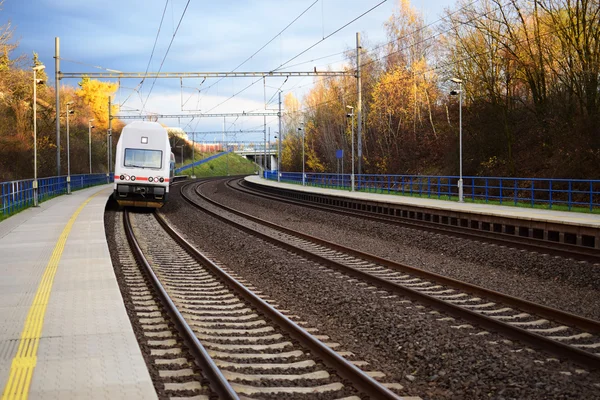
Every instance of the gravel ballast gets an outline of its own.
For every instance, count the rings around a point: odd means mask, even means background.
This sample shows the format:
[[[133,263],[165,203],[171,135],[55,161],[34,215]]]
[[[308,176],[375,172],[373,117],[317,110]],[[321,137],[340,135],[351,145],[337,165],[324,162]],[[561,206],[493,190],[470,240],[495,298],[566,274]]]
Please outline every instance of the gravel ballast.
[[[180,198],[177,187],[173,187],[170,202],[160,211],[200,249],[210,253],[276,301],[280,306],[298,315],[327,335],[372,364],[370,368],[384,371],[390,380],[402,382],[408,394],[437,399],[524,398],[533,399],[564,398],[594,398],[600,396],[599,374],[586,372],[569,362],[553,361],[551,355],[538,352],[531,353],[520,344],[512,344],[503,337],[493,334],[482,334],[481,328],[465,326],[466,322],[447,320],[446,316],[399,297],[393,298],[340,278],[315,264],[251,237],[212,218],[192,207]],[[412,230],[402,229],[268,201],[230,191],[220,184],[211,183],[203,191],[210,193],[212,198],[254,215],[343,244],[423,268],[433,262],[439,267],[461,270],[460,275],[475,270],[489,280],[486,268],[494,268],[499,275],[500,254],[515,252],[514,259],[526,263],[522,253],[507,249],[492,248],[489,253],[492,262],[485,258],[487,246],[473,243],[472,254],[484,253],[475,262],[449,255],[434,243],[446,241],[442,247],[454,248],[456,239]],[[525,268],[519,275],[538,281],[541,287],[547,281],[539,274]],[[570,285],[581,290],[593,291],[590,287],[579,285],[575,279]],[[516,296],[520,284],[506,284]],[[556,285],[564,284],[568,277],[561,275]],[[470,244],[462,239],[462,255]],[[561,302],[550,297],[548,292],[548,301]],[[407,262],[419,260],[423,265]],[[508,279],[499,277],[500,282]]]
[[[217,188],[212,186],[202,191],[212,192],[211,198],[226,205],[274,223],[404,264],[450,277],[593,319],[600,320],[600,266],[588,263],[507,248],[491,244],[437,234],[409,228],[401,228],[387,224],[329,213],[303,207],[296,207],[228,190],[222,185]]]

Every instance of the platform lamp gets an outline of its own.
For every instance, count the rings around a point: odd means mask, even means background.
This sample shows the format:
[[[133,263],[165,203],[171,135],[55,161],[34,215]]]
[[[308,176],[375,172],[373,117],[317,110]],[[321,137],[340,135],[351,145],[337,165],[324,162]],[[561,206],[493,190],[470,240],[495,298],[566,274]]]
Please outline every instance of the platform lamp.
[[[44,81],[41,79],[37,79],[37,72],[45,69],[45,65],[41,64],[32,67],[33,73],[33,116],[34,150],[34,179],[32,184],[33,188],[33,193],[34,207],[38,207],[38,192],[37,169],[37,106],[36,108],[37,100],[37,84],[44,84]]]
[[[75,112],[69,108],[75,102],[71,101],[66,103],[66,123],[67,157],[67,164],[68,168],[67,173],[67,194],[71,194],[71,180],[70,159],[70,146],[69,115]]]
[[[93,117],[92,119],[89,119],[89,173],[92,174],[92,162],[91,141],[91,137],[92,129],[96,127],[92,125],[93,120],[94,121]]]
[[[459,95],[459,179],[458,183],[459,197],[459,202],[464,202],[463,179],[462,141],[462,86],[463,80],[456,78],[449,79],[454,83],[459,85],[459,91],[453,90],[449,93],[452,95]]]
[[[349,112],[346,116],[352,120],[351,137],[351,191],[355,191],[355,173],[354,169],[355,165],[354,154],[354,107],[352,106],[347,105],[346,107],[352,110],[350,114]]]

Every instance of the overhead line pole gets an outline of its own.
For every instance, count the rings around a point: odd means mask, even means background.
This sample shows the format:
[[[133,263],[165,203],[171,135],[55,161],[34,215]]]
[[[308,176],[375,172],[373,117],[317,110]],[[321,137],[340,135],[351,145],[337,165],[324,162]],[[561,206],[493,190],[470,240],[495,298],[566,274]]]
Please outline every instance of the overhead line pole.
[[[61,172],[60,157],[60,95],[59,91],[60,75],[60,41],[59,37],[55,37],[55,90],[56,112],[56,139],[57,153],[56,157],[57,171],[57,176],[60,176]]]
[[[280,182],[281,172],[280,173],[281,159],[281,140],[283,134],[282,127],[282,115],[281,110],[282,106],[281,95],[281,89],[279,92],[279,105],[278,120],[279,124],[278,145],[278,158],[277,173],[278,179],[277,177],[278,182]]]
[[[357,58],[357,71],[356,75],[357,81],[357,139],[358,167],[357,171],[358,175],[358,187],[360,191],[361,174],[362,152],[362,95],[361,82],[360,53],[361,49],[360,40],[360,32],[356,32]]]
[[[266,121],[266,117],[262,117],[264,118],[264,132],[263,130],[264,138],[263,158],[263,177],[266,178],[267,162],[266,158],[267,156],[266,146],[267,140],[267,132]]]

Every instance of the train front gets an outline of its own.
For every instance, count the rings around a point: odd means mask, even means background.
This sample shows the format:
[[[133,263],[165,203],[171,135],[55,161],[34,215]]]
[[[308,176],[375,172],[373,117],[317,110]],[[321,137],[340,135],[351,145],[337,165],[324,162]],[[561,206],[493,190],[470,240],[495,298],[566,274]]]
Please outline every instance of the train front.
[[[169,175],[171,149],[166,129],[156,122],[134,122],[124,127],[117,146],[116,153],[114,196],[120,206],[127,206],[159,208],[166,202],[169,190],[170,174]]]

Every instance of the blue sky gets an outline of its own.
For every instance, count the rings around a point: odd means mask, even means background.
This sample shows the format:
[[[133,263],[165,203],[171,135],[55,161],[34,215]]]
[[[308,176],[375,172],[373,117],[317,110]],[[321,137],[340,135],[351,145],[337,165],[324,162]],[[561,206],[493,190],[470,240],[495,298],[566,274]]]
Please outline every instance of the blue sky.
[[[54,73],[54,37],[61,37],[61,68],[63,72],[98,72],[94,66],[129,72],[145,72],[167,0],[5,0],[0,16],[0,25],[10,21],[15,29],[15,37],[19,42],[17,53],[30,55],[32,51],[38,52],[51,78]],[[316,0],[234,0],[211,1],[191,0],[161,71],[231,71],[271,39]],[[237,71],[269,71],[298,54],[321,39],[379,3],[381,0],[320,0],[287,30]],[[305,71],[340,67],[344,57],[339,55],[313,62],[311,60],[344,51],[355,46],[355,34],[360,31],[367,48],[386,42],[384,24],[397,6],[398,1],[388,0],[374,10],[296,59],[290,64],[305,63],[289,70]],[[264,108],[265,87],[259,83],[218,107],[214,107],[251,83],[251,78],[224,79],[206,91],[216,80],[209,80],[200,86],[201,79],[183,80],[184,110],[198,109],[215,113],[249,111]],[[182,89],[178,79],[157,80],[146,104],[145,111],[173,114],[182,114]],[[169,0],[160,34],[149,70],[158,70],[188,0]],[[115,102],[123,105],[122,110],[140,110],[153,82],[148,78],[137,94],[130,89],[140,84],[139,80],[123,80]],[[212,118],[192,121],[188,118],[160,121],[168,125],[198,131],[215,131],[223,129],[223,121]],[[444,8],[453,6],[455,0],[414,0],[412,5],[422,11],[427,21],[436,21],[441,15]],[[230,118],[227,122],[227,130],[259,129],[263,118]],[[299,99],[311,87],[312,78],[288,79],[282,90],[291,90]],[[284,79],[267,79],[266,98],[270,99]],[[262,134],[239,134],[237,140],[250,140],[260,138]],[[273,132],[278,129],[276,118],[268,117],[268,124]],[[62,84],[76,86],[76,80],[63,80]],[[212,135],[208,137],[198,136],[198,140],[211,139]],[[84,64],[77,64],[65,60],[73,60]]]

